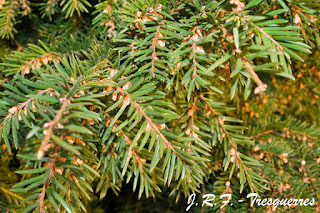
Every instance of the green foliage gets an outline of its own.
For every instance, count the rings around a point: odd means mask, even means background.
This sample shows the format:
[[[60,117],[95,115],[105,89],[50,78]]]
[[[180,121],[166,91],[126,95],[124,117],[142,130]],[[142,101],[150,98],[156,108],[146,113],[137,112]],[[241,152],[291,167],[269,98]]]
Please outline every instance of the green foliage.
[[[126,184],[131,184],[139,199],[143,197],[157,197],[161,194],[173,196],[176,201],[191,194],[208,192],[218,194],[233,193],[233,202],[252,192],[274,197],[281,196],[289,189],[286,184],[296,181],[289,190],[292,195],[306,198],[313,196],[318,197],[319,177],[319,119],[307,111],[319,109],[318,81],[308,76],[303,78],[295,73],[313,48],[320,46],[318,12],[312,8],[318,5],[309,1],[199,1],[113,1],[95,2],[83,0],[50,1],[31,4],[27,1],[6,0],[0,11],[0,36],[17,42],[18,49],[5,56],[1,63],[0,112],[1,163],[16,160],[18,164],[9,174],[15,178],[0,185],[0,206],[6,206],[8,211],[41,212],[49,211],[88,212],[95,208],[94,203],[105,198],[110,190],[117,195]],[[19,26],[17,16],[28,15],[41,25],[33,27],[38,31],[39,43],[23,43],[24,47],[20,46],[19,39],[13,40]],[[312,99],[305,100],[306,104],[300,103],[308,93],[297,89],[302,84],[286,86],[285,81],[293,82],[298,78],[304,79],[304,85],[315,93]],[[226,212],[242,211],[250,205],[247,201],[243,206],[237,205],[223,207]],[[292,105],[282,108],[275,104],[279,100],[292,101]],[[217,195],[214,212],[224,205]],[[300,209],[305,212],[316,210],[314,206]],[[300,94],[301,100],[293,98],[293,90]],[[279,84],[287,89],[278,90]]]

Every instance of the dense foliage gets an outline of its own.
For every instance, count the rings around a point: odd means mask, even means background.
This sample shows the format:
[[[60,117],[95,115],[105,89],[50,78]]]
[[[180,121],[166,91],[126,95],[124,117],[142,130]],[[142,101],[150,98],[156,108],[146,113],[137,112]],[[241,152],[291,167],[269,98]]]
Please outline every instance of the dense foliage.
[[[255,192],[264,198],[315,198],[314,206],[278,206],[276,211],[309,212],[319,210],[320,186],[319,70],[320,24],[320,4],[315,1],[272,0],[188,1],[117,0],[111,1],[67,0],[30,1],[26,0],[0,0],[1,69],[0,74],[0,172],[0,211],[7,212],[102,212],[108,202],[108,198],[118,194],[129,185],[137,198],[144,200],[143,208],[121,193],[118,211],[127,212],[126,208],[139,211],[154,211],[150,197],[155,197],[157,202],[167,201],[171,205],[156,208],[185,210],[186,200],[190,194],[216,194],[215,206],[191,207],[193,212],[208,211],[237,212],[250,211],[266,212],[272,210],[272,206],[251,206],[246,194]],[[219,195],[232,193],[231,204],[225,206]],[[164,197],[172,197],[179,204],[175,206]],[[245,203],[237,203],[242,198]]]

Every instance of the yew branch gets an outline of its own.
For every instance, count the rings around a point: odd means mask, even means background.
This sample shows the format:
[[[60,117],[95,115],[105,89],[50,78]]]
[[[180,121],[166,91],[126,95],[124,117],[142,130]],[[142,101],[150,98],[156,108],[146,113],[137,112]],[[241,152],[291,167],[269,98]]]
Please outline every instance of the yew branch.
[[[257,94],[266,90],[267,86],[267,85],[262,82],[256,73],[251,65],[248,61],[246,57],[242,57],[241,60],[245,66],[246,68],[249,72],[251,76],[257,84],[259,86],[255,88],[254,93],[255,94]]]
[[[154,79],[155,76],[155,72],[154,74],[155,67],[156,53],[156,44],[158,43],[158,39],[160,34],[160,25],[157,29],[155,37],[153,38],[151,48],[153,48],[152,57],[151,68],[150,72],[152,73]]]
[[[37,154],[37,157],[39,160],[43,158],[44,153],[47,149],[47,145],[50,139],[53,134],[53,130],[54,128],[59,122],[60,121],[64,111],[65,111],[70,103],[70,101],[71,100],[67,99],[67,95],[61,100],[62,104],[62,105],[60,109],[57,113],[53,120],[48,123],[49,127],[48,125],[44,139],[43,139],[40,147]]]
[[[10,109],[12,109],[11,111],[9,110],[8,114],[6,116],[2,122],[1,121],[0,128],[2,128],[3,124],[12,116],[14,115],[16,111],[21,111],[24,107],[28,106],[29,103],[35,99],[33,98],[31,98],[29,99],[23,103],[19,105],[15,106]],[[43,90],[37,93],[38,94],[42,94],[48,92],[52,90],[53,89],[49,88],[45,90]]]

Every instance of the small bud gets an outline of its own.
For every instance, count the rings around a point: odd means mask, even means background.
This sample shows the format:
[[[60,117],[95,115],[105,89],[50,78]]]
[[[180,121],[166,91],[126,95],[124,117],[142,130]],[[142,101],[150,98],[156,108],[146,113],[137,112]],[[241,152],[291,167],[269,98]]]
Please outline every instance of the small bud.
[[[110,87],[107,87],[106,91],[108,92],[112,91],[113,87],[112,86],[108,86]]]
[[[7,111],[11,114],[14,114],[18,109],[18,107],[16,106],[14,106],[12,107]]]
[[[157,126],[161,129],[165,129],[166,124],[165,125],[164,123]]]
[[[129,89],[132,85],[129,80],[122,88],[124,90],[125,90]]]
[[[165,47],[165,42],[161,41],[163,40],[158,40],[157,43],[159,46],[164,47]]]
[[[115,102],[116,101],[119,99],[117,97],[118,95],[114,93],[112,94],[112,98]]]
[[[195,42],[198,41],[199,38],[198,34],[194,34],[190,39],[191,39]]]
[[[196,31],[195,31],[197,35],[202,36],[201,30],[200,29],[196,29]]]
[[[259,85],[259,86],[255,88],[254,93],[254,94],[258,94],[264,91],[266,91],[267,87],[267,85],[266,84],[263,84]]]
[[[61,167],[55,167],[54,171],[59,174],[62,175],[63,171],[63,168]]]
[[[118,72],[118,70],[112,69],[111,69],[110,73],[110,77],[113,78]]]
[[[151,127],[151,126],[148,121],[147,124],[145,128],[146,133]]]
[[[58,123],[57,126],[57,128],[61,129],[65,127],[60,123]]]
[[[30,70],[28,65],[24,65],[24,74],[29,74],[30,72]]]
[[[75,161],[73,161],[73,164],[76,165],[80,165],[84,162],[80,159],[81,158],[75,157]]]
[[[194,109],[192,107],[188,112],[189,117],[190,116],[193,116],[194,112]]]
[[[307,140],[307,136],[305,135],[303,135],[302,140],[305,141]]]
[[[40,160],[43,158],[44,152],[43,150],[39,150],[37,153],[37,159]]]
[[[253,150],[255,152],[256,152],[260,150],[259,146],[255,146]]]
[[[103,13],[107,14],[110,13],[111,9],[112,11],[111,5],[107,5],[107,6],[103,11]]]
[[[236,152],[234,148],[231,148],[230,151],[230,155],[233,156],[237,153]]]
[[[292,187],[287,183],[286,182],[285,187],[288,189]]]
[[[126,106],[130,104],[130,97],[128,96],[127,95],[124,99],[123,104]]]
[[[298,13],[295,13],[293,20],[294,23],[297,24],[301,23],[301,19]]]
[[[202,46],[198,45],[197,44],[194,50],[196,52],[200,53],[204,53],[204,50]]]
[[[186,135],[190,135],[191,131],[192,130],[188,127],[186,131],[185,130]]]
[[[196,130],[199,130],[199,127],[195,125],[192,125],[192,128]]]
[[[305,166],[306,165],[306,161],[304,160],[302,160],[301,163],[302,166]]]
[[[128,158],[132,158],[133,150],[131,148],[128,153]]]
[[[43,64],[47,65],[48,63],[48,58],[46,57],[42,57],[42,59],[41,59],[43,63]]]
[[[196,134],[193,130],[192,135],[194,138],[198,138],[198,134]]]
[[[66,137],[66,138],[69,143],[72,144],[75,142],[75,137],[69,136]]]
[[[48,128],[50,126],[50,122],[46,122],[48,123],[43,124],[43,128]]]

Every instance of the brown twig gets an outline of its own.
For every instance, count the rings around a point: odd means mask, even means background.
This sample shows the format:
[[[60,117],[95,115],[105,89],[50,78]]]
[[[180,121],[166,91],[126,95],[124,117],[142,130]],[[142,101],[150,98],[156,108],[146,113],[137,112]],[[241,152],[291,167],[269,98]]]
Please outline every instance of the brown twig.
[[[197,75],[197,68],[196,63],[197,65],[196,58],[196,43],[194,42],[192,43],[193,55],[193,67],[194,65],[193,70],[192,79],[195,79]]]
[[[158,43],[158,39],[160,34],[160,25],[157,29],[155,37],[153,38],[151,48],[153,48],[152,56],[152,60],[151,64],[152,63],[150,72],[152,73],[154,79],[155,76],[155,72],[154,74],[155,67],[156,53],[156,44]]]
[[[255,88],[254,93],[255,94],[257,94],[266,90],[267,86],[267,85],[263,83],[255,72],[253,68],[249,62],[248,61],[246,57],[242,57],[241,60],[245,66],[246,68],[249,72],[254,81],[257,83],[258,87]]]
[[[54,128],[59,122],[63,114],[67,107],[70,103],[70,101],[71,100],[67,99],[67,95],[60,101],[62,101],[62,105],[60,109],[57,113],[54,119],[48,123],[47,123],[48,125],[44,139],[43,138],[39,151],[38,149],[37,157],[39,160],[42,159],[42,158],[44,154],[47,149],[47,145],[50,139],[53,134],[53,130]]]
[[[165,137],[160,131],[156,124],[152,121],[150,117],[146,115],[146,114],[140,105],[134,101],[132,99],[121,87],[118,87],[117,89],[125,98],[124,104],[128,104],[130,103],[134,105],[136,109],[140,112],[147,121],[150,126],[155,130],[162,139],[166,147],[169,147],[173,152],[177,152],[174,149],[174,147]],[[116,82],[112,81],[113,83],[117,84]],[[129,103],[126,103],[127,102]]]
[[[57,148],[56,146],[54,150],[53,150],[50,162],[48,163],[49,173],[48,177],[42,188],[42,190],[38,197],[39,199],[39,201],[40,213],[44,213],[45,212],[43,208],[43,204],[46,192],[46,189],[49,183],[51,177],[54,175],[55,171],[56,164],[60,157],[57,152]]]
[[[255,26],[261,33],[267,37],[275,44],[277,48],[281,50],[285,56],[286,55],[288,57],[287,53],[285,52],[282,46],[269,35],[261,28],[257,26]]]
[[[152,121],[150,117],[146,115],[144,111],[139,104],[138,104],[130,98],[130,102],[135,106],[147,121],[150,126],[155,130],[162,139],[166,147],[169,147],[173,152],[177,152],[174,149],[173,145],[170,143],[160,131],[156,124]]]

